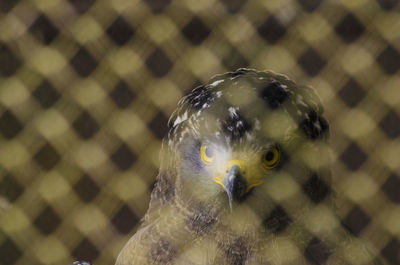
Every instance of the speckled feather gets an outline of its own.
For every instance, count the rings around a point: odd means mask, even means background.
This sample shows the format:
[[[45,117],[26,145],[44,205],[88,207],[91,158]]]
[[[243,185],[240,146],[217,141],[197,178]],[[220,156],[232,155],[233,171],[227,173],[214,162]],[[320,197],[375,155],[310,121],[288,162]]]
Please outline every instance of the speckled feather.
[[[161,166],[148,211],[138,230],[122,250],[117,261],[116,265],[151,264],[271,264],[381,264],[375,256],[369,252],[361,241],[353,236],[343,227],[334,210],[333,191],[330,185],[329,152],[327,145],[329,130],[319,99],[311,88],[297,85],[285,76],[273,73],[246,69],[240,69],[234,72],[215,76],[209,82],[195,89],[181,100],[168,123],[170,130],[164,140],[161,155]],[[212,180],[226,160],[236,156],[257,168],[260,153],[274,145],[278,145],[282,153],[279,166],[262,174],[251,167],[247,169],[261,174],[262,184],[253,188],[231,209],[224,189]],[[201,162],[199,150],[203,144],[214,147],[218,159],[211,167]]]

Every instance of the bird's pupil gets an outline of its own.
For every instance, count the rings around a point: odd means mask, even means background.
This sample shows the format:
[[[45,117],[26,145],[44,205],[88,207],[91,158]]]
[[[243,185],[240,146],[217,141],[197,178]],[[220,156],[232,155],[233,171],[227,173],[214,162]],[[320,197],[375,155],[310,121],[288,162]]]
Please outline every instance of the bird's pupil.
[[[213,152],[212,149],[206,147],[205,149],[205,153],[207,157],[212,157],[213,156]]]
[[[267,152],[265,155],[265,159],[268,161],[272,161],[274,157],[274,153],[271,151]]]

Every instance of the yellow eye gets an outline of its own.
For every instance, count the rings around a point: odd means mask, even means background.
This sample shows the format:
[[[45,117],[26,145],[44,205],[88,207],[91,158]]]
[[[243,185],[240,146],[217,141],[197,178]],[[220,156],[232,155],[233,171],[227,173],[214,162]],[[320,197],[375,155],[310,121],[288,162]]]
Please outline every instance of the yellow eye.
[[[262,159],[263,166],[267,169],[271,169],[276,167],[279,163],[280,159],[280,151],[278,147],[273,147],[263,154]]]
[[[213,150],[209,147],[205,146],[207,145],[202,144],[200,151],[201,159],[204,164],[210,164],[214,159],[214,155],[215,157]]]

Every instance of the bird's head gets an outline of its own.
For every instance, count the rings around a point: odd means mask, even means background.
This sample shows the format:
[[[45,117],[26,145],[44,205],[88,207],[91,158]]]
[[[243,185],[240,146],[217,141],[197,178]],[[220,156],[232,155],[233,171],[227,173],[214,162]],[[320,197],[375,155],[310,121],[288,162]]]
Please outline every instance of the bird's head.
[[[181,100],[177,109],[171,117],[169,122],[170,132],[164,143],[166,157],[165,170],[170,172],[174,176],[171,181],[175,183],[175,194],[184,202],[195,202],[234,211],[236,205],[248,204],[260,211],[269,209],[275,205],[297,197],[309,203],[321,202],[330,194],[327,152],[325,147],[328,131],[328,124],[322,116],[322,110],[318,98],[311,88],[298,86],[283,75],[246,69],[240,69],[235,72],[216,76],[203,86],[197,88]]]

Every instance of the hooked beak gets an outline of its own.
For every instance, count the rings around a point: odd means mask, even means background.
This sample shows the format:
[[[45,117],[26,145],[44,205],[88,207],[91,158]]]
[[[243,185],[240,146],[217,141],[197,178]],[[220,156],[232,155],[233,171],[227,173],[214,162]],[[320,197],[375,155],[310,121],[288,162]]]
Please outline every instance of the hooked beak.
[[[228,196],[230,208],[232,211],[232,203],[235,202],[239,202],[243,197],[246,193],[247,189],[247,182],[245,177],[243,174],[239,165],[234,164],[231,167],[228,171],[224,179],[223,183],[225,187],[225,190]]]
[[[233,159],[228,162],[225,176],[218,176],[214,177],[214,181],[223,187],[226,192],[227,193],[231,210],[233,202],[240,202],[243,198],[247,192],[249,192],[252,188],[261,184],[262,180],[258,174],[251,174],[251,166],[248,168],[245,161]]]

